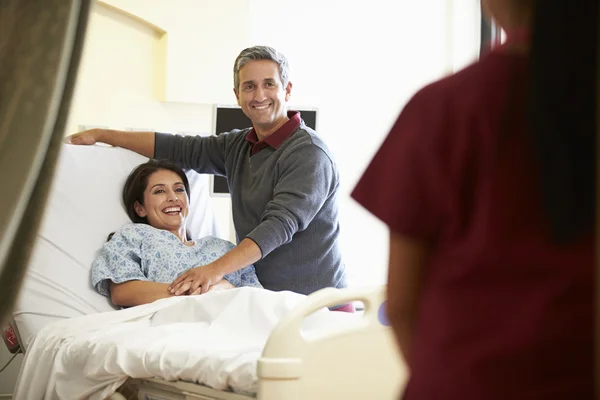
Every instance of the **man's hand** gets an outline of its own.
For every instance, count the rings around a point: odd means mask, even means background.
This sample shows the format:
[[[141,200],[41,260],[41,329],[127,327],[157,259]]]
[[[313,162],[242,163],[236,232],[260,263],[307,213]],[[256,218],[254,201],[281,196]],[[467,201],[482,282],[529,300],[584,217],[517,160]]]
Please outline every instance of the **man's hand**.
[[[180,295],[186,293],[195,293],[200,288],[200,292],[195,294],[202,294],[208,292],[211,287],[223,279],[223,274],[215,263],[212,263],[207,265],[190,269],[179,276],[169,287],[169,293],[176,295]]]
[[[261,251],[258,245],[251,239],[245,238],[237,246],[215,261],[202,267],[193,268],[185,272],[175,279],[168,289],[172,295],[191,294],[202,294],[208,292],[211,288],[220,282],[225,274],[229,274],[254,263],[262,257]]]
[[[89,129],[91,130],[86,130],[66,137],[64,142],[76,145],[93,145],[101,141],[101,136],[105,130],[101,129]]]
[[[97,143],[104,143],[116,147],[124,148],[150,158],[154,157],[155,132],[143,132],[125,131],[106,129],[95,128],[77,133],[66,137],[64,142],[76,145],[93,145]]]

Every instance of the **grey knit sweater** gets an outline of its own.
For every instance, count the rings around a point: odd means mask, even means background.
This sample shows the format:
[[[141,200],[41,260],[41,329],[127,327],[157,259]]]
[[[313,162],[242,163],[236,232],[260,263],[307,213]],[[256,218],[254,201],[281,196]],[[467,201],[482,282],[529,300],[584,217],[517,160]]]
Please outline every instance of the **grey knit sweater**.
[[[155,158],[170,160],[185,169],[193,169],[198,172],[226,176],[231,194],[233,219],[238,241],[250,237],[262,250],[262,259],[254,264],[257,275],[264,288],[276,291],[288,290],[304,294],[308,294],[325,287],[346,287],[345,270],[338,241],[339,231],[337,197],[339,178],[337,168],[326,146],[313,130],[303,123],[278,149],[267,147],[250,157],[252,144],[245,139],[250,129],[238,130],[209,137],[176,135],[156,133],[155,146]]]

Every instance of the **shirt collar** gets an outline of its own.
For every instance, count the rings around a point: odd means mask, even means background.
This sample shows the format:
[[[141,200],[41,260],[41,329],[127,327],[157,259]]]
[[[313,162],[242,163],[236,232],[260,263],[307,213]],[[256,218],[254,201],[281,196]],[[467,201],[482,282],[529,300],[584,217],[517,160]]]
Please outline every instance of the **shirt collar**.
[[[289,120],[275,132],[262,141],[274,149],[278,149],[283,144],[301,124],[301,116],[299,111],[288,111],[288,116]],[[246,140],[254,146],[260,142],[254,128],[253,127],[246,136]]]

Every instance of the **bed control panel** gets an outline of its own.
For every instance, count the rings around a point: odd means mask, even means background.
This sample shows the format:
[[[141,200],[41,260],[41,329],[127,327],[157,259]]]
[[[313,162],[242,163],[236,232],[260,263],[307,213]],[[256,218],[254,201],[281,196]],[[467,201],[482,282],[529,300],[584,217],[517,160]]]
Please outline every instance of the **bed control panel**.
[[[2,333],[3,339],[9,351],[13,354],[20,352],[20,346],[17,337],[13,328],[9,323],[7,327],[3,328]]]

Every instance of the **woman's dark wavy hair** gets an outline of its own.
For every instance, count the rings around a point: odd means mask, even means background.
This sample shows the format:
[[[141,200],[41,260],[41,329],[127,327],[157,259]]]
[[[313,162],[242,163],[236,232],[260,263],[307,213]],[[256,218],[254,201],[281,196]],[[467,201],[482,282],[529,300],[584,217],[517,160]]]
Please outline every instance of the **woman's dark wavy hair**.
[[[537,0],[534,10],[531,44],[530,62],[529,113],[534,148],[538,157],[541,175],[542,205],[554,239],[558,242],[569,242],[592,233],[595,225],[596,181],[596,136],[597,124],[596,117],[598,17],[598,0]]]
[[[184,185],[189,200],[190,188],[188,178],[183,170],[171,162],[164,160],[156,160],[152,159],[147,162],[136,167],[129,175],[123,188],[122,197],[123,205],[128,216],[133,223],[148,223],[146,218],[138,215],[135,210],[135,205],[136,201],[144,206],[144,193],[148,184],[149,177],[156,172],[162,170],[168,170],[177,174],[181,179]]]
[[[156,172],[162,170],[168,170],[177,174],[181,179],[183,183],[189,200],[190,188],[188,178],[183,170],[171,162],[164,160],[160,160],[150,159],[148,162],[138,165],[129,175],[124,185],[122,193],[122,202],[129,219],[134,223],[141,223],[148,224],[146,217],[141,217],[136,213],[135,206],[136,201],[143,205],[144,203],[144,193],[148,184],[149,177]],[[114,232],[108,236],[107,240],[110,240]]]

